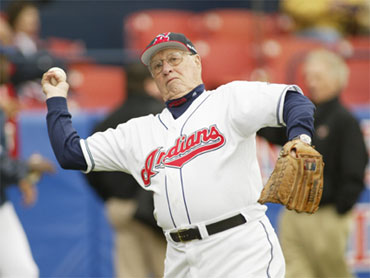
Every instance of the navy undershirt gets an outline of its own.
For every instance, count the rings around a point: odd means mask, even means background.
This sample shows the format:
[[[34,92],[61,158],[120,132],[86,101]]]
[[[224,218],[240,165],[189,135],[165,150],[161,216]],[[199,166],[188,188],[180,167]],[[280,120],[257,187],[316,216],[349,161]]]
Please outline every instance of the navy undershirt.
[[[48,99],[46,103],[48,108],[47,120],[47,124],[50,141],[54,152],[57,159],[62,168],[69,169],[86,170],[87,166],[80,144],[80,137],[72,126],[71,115],[68,111],[66,99],[62,97],[54,97]],[[285,97],[283,119],[287,127],[287,135],[290,140],[301,134],[307,134],[312,138],[314,130],[313,116],[315,108],[311,101],[306,97],[295,91],[288,91]],[[204,86],[202,83],[186,95],[178,99],[167,101],[166,105],[173,116],[176,119],[182,115],[196,98],[204,91]]]
[[[168,109],[171,113],[174,118],[175,119],[176,119],[182,115],[192,103],[195,99],[203,93],[205,89],[204,84],[201,84],[184,96],[180,98],[167,101],[165,104]]]

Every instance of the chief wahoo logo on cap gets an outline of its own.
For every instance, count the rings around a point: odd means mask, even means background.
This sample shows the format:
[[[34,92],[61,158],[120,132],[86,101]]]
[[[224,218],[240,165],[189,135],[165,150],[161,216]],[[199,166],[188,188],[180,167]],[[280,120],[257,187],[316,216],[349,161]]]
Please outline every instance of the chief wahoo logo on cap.
[[[164,33],[157,35],[157,36],[154,41],[152,45],[156,45],[156,44],[164,42],[167,42],[171,39],[169,38],[170,32],[166,32],[168,33]]]

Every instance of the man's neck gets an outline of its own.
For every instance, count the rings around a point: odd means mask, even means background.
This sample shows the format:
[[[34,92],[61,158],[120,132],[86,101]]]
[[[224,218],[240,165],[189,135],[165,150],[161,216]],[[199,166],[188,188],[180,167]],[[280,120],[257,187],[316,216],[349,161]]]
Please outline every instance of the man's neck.
[[[175,99],[172,99],[165,102],[166,106],[169,110],[175,119],[176,119],[182,115],[192,103],[205,89],[204,84],[200,84],[192,90],[183,96]]]

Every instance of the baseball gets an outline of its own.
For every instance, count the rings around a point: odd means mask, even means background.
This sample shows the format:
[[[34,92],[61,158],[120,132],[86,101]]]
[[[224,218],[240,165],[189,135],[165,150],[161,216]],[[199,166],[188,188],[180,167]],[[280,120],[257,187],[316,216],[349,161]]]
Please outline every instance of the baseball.
[[[48,70],[49,71],[54,71],[58,76],[59,78],[60,76],[61,81],[66,81],[67,77],[65,71],[62,69],[58,67],[53,67]],[[58,82],[55,78],[51,78],[51,80],[50,81],[53,86],[55,86],[59,83]]]

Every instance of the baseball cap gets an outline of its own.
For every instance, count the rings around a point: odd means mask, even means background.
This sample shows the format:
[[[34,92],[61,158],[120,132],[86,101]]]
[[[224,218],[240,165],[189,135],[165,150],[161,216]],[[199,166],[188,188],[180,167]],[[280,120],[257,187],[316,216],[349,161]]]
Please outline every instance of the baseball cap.
[[[162,33],[156,36],[149,44],[142,53],[141,57],[141,61],[147,66],[151,58],[154,54],[160,50],[167,48],[177,48],[181,49],[185,51],[189,51],[194,54],[198,54],[194,46],[190,40],[186,38],[184,34],[178,33],[168,32],[166,33]]]

